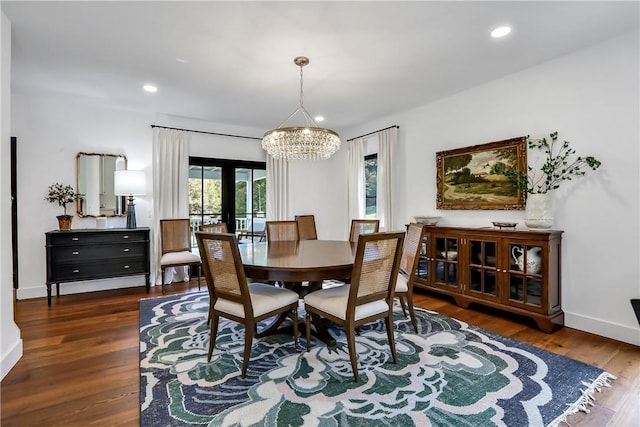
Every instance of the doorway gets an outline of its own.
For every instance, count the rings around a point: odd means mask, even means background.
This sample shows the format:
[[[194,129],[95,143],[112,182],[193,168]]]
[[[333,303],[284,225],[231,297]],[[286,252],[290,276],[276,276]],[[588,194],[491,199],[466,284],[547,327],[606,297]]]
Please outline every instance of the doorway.
[[[201,224],[218,223],[222,222],[226,223],[229,232],[253,235],[261,230],[266,219],[266,162],[258,162],[197,157],[189,157],[189,213],[194,233]],[[195,238],[191,245],[196,246]]]

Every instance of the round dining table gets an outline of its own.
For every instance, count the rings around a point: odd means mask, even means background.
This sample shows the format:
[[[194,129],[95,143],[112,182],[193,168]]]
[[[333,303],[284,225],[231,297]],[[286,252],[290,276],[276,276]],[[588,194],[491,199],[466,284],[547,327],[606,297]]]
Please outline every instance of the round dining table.
[[[346,241],[320,240],[302,240],[298,241],[264,242],[238,245],[245,271],[245,275],[249,278],[264,281],[308,281],[313,282],[331,279],[340,280],[350,278],[353,266],[356,249],[356,244]]]
[[[357,247],[355,243],[344,241],[316,240],[303,240],[299,241],[263,242],[238,245],[246,277],[254,280],[267,281],[276,281],[284,283],[308,281],[310,285],[306,291],[310,292],[322,288],[322,281],[332,279],[343,280],[351,277]],[[321,319],[313,315],[312,320],[315,330],[315,335],[328,345],[335,345],[335,339],[331,337]],[[267,329],[257,334],[258,337],[280,332],[279,328],[286,317],[286,313],[278,317]]]

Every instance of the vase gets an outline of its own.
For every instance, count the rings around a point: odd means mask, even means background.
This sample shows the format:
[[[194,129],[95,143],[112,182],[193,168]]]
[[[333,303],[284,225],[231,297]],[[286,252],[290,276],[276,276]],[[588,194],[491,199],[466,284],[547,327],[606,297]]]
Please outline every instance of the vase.
[[[547,193],[541,194],[528,194],[525,209],[525,224],[528,228],[537,229],[549,229],[553,224],[554,211],[553,207],[553,198],[551,194]]]
[[[73,217],[72,215],[61,215],[57,216],[58,221],[59,229],[64,231],[72,229],[71,228],[71,224]]]

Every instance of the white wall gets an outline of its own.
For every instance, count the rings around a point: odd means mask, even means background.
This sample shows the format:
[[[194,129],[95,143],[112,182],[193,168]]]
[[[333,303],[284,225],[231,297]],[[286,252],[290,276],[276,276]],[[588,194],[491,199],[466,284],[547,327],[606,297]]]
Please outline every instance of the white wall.
[[[523,226],[524,211],[488,211],[436,210],[436,185],[435,152],[485,143],[529,134],[533,137],[542,137],[557,129],[560,139],[569,140],[579,155],[593,155],[602,161],[602,167],[577,181],[565,182],[556,193],[555,229],[564,230],[562,250],[562,305],[567,326],[640,345],[640,331],[629,300],[640,297],[639,250],[639,151],[640,135],[639,36],[637,31],[632,33],[418,108],[374,121],[348,131],[347,138],[396,124],[400,126],[399,167],[402,176],[397,195],[396,227],[411,220],[413,215],[437,214],[442,216],[442,223],[469,226],[490,226],[494,220],[515,220]]]
[[[11,181],[10,152],[10,128],[11,124],[10,103],[11,37],[11,24],[2,12],[0,19],[0,50],[1,54],[0,63],[0,327],[1,331],[0,340],[0,380],[4,377],[15,364],[23,354],[23,345],[19,330],[14,321],[13,310],[13,278],[11,228],[11,196],[10,185]]]

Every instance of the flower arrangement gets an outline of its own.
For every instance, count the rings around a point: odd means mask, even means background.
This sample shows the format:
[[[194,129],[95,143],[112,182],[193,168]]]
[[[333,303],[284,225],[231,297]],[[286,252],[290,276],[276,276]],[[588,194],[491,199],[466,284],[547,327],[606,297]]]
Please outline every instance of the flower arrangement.
[[[536,170],[529,165],[526,173],[514,170],[504,170],[503,174],[509,178],[519,190],[526,191],[530,194],[545,194],[560,187],[561,182],[585,175],[589,169],[595,170],[601,166],[601,162],[592,156],[583,157],[579,156],[572,159],[576,151],[570,147],[568,141],[558,142],[558,131],[549,134],[550,138],[532,139],[527,136],[528,148],[542,150],[545,154],[545,160],[540,169]]]
[[[82,195],[75,192],[72,186],[59,183],[54,183],[48,187],[48,192],[45,198],[48,202],[52,203],[56,203],[64,208],[64,215],[67,215],[66,205],[74,202],[82,197]]]

